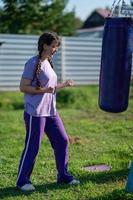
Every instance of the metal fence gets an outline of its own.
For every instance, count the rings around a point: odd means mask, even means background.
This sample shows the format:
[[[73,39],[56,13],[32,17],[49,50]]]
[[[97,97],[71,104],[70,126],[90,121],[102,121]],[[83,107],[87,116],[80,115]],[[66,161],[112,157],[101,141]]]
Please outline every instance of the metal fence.
[[[101,49],[102,39],[92,39],[80,37],[61,37],[61,47],[58,52],[55,56],[53,60],[54,66],[55,66],[55,70],[58,76],[58,81],[64,81],[68,79],[73,79],[77,85],[90,84],[98,84],[99,78],[100,65],[101,53]],[[24,66],[25,62],[32,56],[37,55],[37,46],[38,36],[32,35],[20,35],[4,34],[0,34],[0,44],[2,44],[0,47],[0,91],[14,91],[19,89],[19,85],[21,76]]]

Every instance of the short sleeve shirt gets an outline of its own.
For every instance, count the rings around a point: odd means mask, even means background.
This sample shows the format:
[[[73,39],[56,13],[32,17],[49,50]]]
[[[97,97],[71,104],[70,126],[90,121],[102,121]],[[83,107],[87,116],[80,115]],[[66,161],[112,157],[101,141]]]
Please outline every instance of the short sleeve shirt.
[[[55,92],[53,93],[35,94],[34,95],[26,93],[25,92],[24,99],[25,111],[31,115],[36,116],[52,116],[56,115],[56,94]],[[41,63],[41,70],[39,76],[39,80],[41,84],[42,87],[50,87],[55,88],[57,85],[57,76],[55,72],[51,66],[48,60],[47,59],[42,62]],[[34,87],[36,87],[36,80],[34,77],[35,71],[38,61],[38,56],[35,56],[31,58],[26,62],[22,76],[22,78],[32,80],[31,85]]]

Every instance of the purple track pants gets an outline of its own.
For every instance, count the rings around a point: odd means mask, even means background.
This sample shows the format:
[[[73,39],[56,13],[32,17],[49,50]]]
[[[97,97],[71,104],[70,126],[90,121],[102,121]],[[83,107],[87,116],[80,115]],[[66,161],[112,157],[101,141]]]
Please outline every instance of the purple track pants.
[[[56,163],[57,173],[57,183],[67,183],[73,180],[73,176],[69,175],[67,166],[68,164],[68,137],[65,130],[61,119],[58,113],[54,116],[50,117],[36,117],[32,116],[25,112],[24,113],[24,119],[26,127],[26,133],[25,146],[21,157],[18,171],[17,186],[21,187],[25,184],[27,183],[31,183],[30,181],[30,177],[35,163],[36,157],[38,153],[42,138],[42,137],[44,133],[45,132],[49,139],[51,144],[54,151]]]

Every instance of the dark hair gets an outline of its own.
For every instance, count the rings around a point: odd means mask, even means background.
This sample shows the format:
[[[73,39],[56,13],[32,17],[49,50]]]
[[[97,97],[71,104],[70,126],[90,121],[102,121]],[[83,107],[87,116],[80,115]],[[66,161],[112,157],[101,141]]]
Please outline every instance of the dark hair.
[[[54,40],[57,41],[58,46],[60,46],[60,40],[58,35],[54,32],[45,32],[39,37],[38,44],[38,53],[39,51],[38,58],[38,62],[36,66],[34,77],[34,79],[36,78],[37,89],[38,88],[42,87],[41,86],[41,84],[39,80],[39,76],[41,69],[41,57],[43,50],[43,46],[44,44],[51,45]],[[53,68],[53,65],[51,59],[48,59],[48,61],[49,61],[52,68]]]

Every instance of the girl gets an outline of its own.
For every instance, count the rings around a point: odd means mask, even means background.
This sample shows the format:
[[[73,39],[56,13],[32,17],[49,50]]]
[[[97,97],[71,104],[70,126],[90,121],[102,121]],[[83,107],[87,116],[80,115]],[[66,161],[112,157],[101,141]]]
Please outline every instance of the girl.
[[[78,180],[74,179],[74,177],[68,173],[68,137],[65,130],[61,119],[56,109],[56,89],[73,86],[73,81],[69,80],[63,83],[57,84],[57,77],[53,69],[51,58],[57,50],[60,44],[59,38],[56,33],[50,32],[46,32],[41,35],[38,41],[38,50],[39,54],[29,59],[25,65],[20,84],[20,91],[25,94],[24,98],[25,102],[24,118],[26,130],[26,134],[25,145],[20,161],[18,172],[17,183],[17,188],[18,188],[24,191],[31,191],[35,189],[30,180],[30,177],[34,166],[41,142],[44,131],[48,137],[53,148],[56,162],[57,174],[57,183],[79,184]]]

